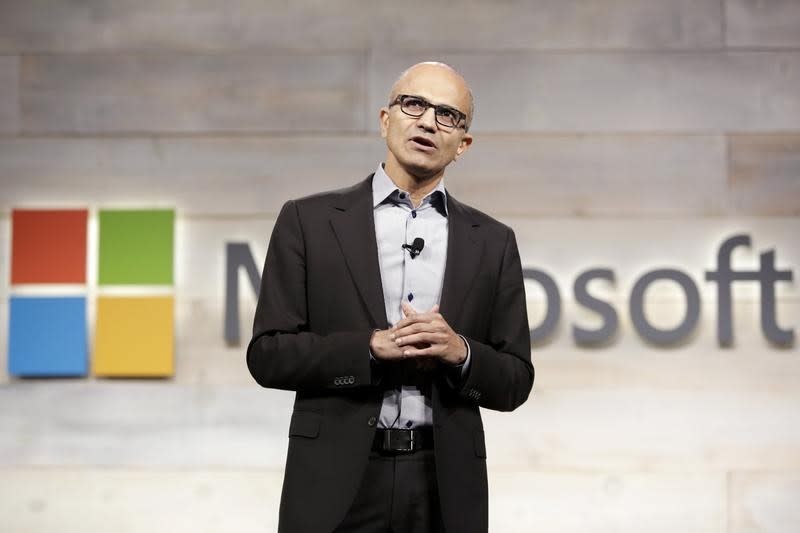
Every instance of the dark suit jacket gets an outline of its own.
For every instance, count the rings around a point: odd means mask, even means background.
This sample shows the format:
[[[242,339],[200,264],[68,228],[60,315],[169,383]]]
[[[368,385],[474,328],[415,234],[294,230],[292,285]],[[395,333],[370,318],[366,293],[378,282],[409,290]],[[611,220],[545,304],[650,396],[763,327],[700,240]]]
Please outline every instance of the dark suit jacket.
[[[297,391],[289,431],[289,445],[280,511],[280,531],[290,533],[330,533],[343,518],[353,500],[365,468],[382,402],[382,363],[371,363],[367,344],[374,329],[387,327],[374,225],[370,177],[353,187],[287,202],[279,214],[270,240],[247,358],[249,370],[260,386]],[[513,231],[488,216],[455,200],[448,192],[449,233],[447,259],[439,311],[455,331],[465,336],[472,352],[469,372],[458,382],[448,379],[443,370],[435,371],[431,388],[436,463],[442,514],[447,531],[466,533],[488,530],[488,506],[485,441],[479,407],[505,411],[513,410],[527,399],[534,379],[521,265]]]

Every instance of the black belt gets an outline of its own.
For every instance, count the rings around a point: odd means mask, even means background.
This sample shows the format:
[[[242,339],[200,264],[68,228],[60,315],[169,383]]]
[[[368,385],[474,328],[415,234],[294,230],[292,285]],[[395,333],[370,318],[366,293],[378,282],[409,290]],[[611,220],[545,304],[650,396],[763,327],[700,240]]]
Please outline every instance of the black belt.
[[[419,450],[428,449],[433,449],[433,431],[431,427],[424,427],[413,429],[376,429],[372,447],[373,451],[388,453],[412,453]]]

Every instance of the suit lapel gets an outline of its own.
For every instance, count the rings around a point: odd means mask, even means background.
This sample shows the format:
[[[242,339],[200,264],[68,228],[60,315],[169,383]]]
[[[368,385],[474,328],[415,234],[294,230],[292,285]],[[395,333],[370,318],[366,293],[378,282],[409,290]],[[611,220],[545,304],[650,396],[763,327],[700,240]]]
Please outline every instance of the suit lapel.
[[[388,321],[386,317],[377,248],[372,201],[372,175],[339,197],[333,206],[330,222],[354,282],[375,326],[381,328],[387,327]]]
[[[471,288],[473,281],[479,270],[483,248],[482,242],[479,238],[478,233],[480,225],[468,212],[462,204],[454,199],[448,191],[448,242],[447,257],[440,304],[440,312],[452,327],[456,328],[460,314],[461,305],[466,295]]]

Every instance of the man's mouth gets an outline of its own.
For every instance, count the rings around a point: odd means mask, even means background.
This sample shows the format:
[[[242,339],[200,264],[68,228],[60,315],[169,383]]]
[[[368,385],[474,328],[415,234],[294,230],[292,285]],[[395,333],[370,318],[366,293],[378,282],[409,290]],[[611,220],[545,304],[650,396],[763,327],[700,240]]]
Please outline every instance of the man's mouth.
[[[413,143],[418,147],[426,151],[430,151],[436,149],[436,145],[431,139],[421,136],[414,136],[409,140]]]

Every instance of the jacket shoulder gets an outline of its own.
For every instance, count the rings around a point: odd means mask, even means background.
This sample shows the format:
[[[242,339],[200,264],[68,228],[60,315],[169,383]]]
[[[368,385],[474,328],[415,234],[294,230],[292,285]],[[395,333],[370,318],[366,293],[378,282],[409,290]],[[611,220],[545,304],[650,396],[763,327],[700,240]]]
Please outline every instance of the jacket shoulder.
[[[367,178],[353,185],[347,187],[320,192],[287,201],[286,204],[295,204],[297,208],[302,210],[309,209],[314,209],[332,205],[347,204],[362,195],[371,194],[371,185],[372,175],[369,175]]]
[[[448,198],[451,206],[461,210],[464,215],[474,223],[479,225],[489,231],[504,234],[507,232],[513,233],[513,229],[509,226],[499,221],[490,215],[476,208],[461,202],[452,197],[448,191]]]

